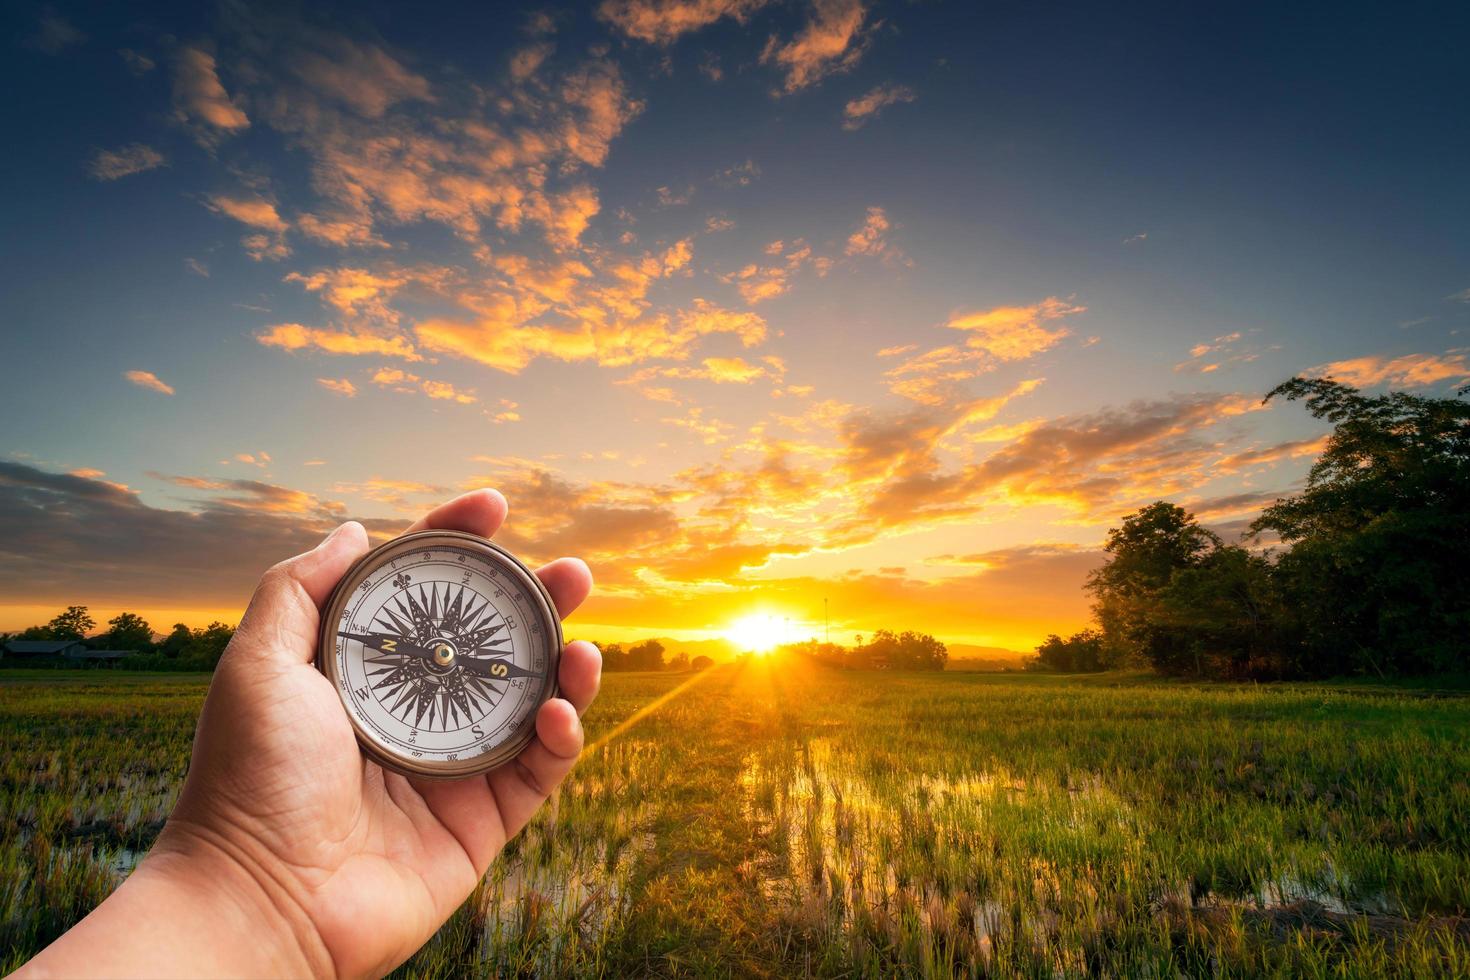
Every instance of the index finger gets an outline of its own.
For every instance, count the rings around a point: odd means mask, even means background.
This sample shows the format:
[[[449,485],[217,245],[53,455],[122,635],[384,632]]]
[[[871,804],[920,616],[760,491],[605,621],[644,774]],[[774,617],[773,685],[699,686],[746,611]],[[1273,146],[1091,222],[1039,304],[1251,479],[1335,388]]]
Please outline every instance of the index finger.
[[[508,507],[506,500],[497,490],[487,488],[470,491],[435,508],[410,526],[405,534],[428,529],[464,531],[489,538],[498,530],[506,518]]]

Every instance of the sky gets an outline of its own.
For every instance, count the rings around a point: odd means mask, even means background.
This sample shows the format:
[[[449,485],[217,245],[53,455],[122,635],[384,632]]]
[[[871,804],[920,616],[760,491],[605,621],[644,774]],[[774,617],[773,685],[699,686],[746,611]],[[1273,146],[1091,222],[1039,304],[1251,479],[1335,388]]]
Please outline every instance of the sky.
[[[259,573],[351,517],[385,540],[433,504],[471,487],[499,487],[512,513],[499,539],[530,562],[582,555],[599,583],[571,632],[605,639],[718,637],[749,616],[766,617],[792,639],[917,628],[955,644],[1024,649],[1088,621],[1084,582],[1110,526],[1158,498],[1180,503],[1234,540],[1264,505],[1299,488],[1327,430],[1296,406],[1261,397],[1291,375],[1331,376],[1366,389],[1449,395],[1470,379],[1470,128],[1465,127],[1470,11],[1459,5],[1097,5],[826,0],[606,0],[591,4],[7,4],[0,286],[0,630],[25,627],[81,602],[102,620],[128,608],[160,628],[237,618]]]

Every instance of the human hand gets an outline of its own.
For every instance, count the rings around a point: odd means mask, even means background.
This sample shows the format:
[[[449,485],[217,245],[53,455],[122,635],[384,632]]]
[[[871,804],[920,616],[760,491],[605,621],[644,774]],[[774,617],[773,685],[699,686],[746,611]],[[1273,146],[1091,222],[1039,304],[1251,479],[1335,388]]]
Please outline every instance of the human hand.
[[[385,973],[412,955],[464,901],[510,836],[519,831],[569,772],[584,742],[580,717],[597,693],[602,658],[591,643],[571,642],[560,659],[559,696],[540,707],[535,738],[515,761],[485,775],[452,782],[420,780],[385,771],[362,756],[334,686],[314,667],[320,607],[349,566],[369,549],[362,525],[348,522],[311,551],[277,565],[265,574],[213,678],[196,733],[190,769],[177,805],[152,851],[119,894],[137,881],[156,895],[152,905],[177,904],[183,917],[208,909],[205,959],[161,960],[151,972],[207,973],[372,975]],[[409,529],[455,529],[491,537],[506,517],[506,501],[495,491],[476,491],[437,508]],[[537,571],[562,617],[577,608],[591,590],[591,573],[579,559],[559,559]],[[72,938],[71,932],[31,964],[67,973],[66,966],[96,961],[46,958]],[[180,946],[174,941],[159,957],[179,956]],[[72,931],[86,931],[93,916]]]

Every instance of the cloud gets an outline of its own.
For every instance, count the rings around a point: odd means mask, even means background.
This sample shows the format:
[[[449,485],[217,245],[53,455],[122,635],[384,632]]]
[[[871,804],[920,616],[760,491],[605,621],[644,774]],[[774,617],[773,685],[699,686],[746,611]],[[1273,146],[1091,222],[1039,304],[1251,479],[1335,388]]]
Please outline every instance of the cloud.
[[[274,204],[264,199],[256,197],[239,197],[224,195],[213,195],[207,199],[212,210],[223,214],[249,226],[279,233],[285,232],[289,226],[279,214]]]
[[[1257,361],[1263,353],[1274,353],[1281,349],[1280,344],[1261,347],[1249,338],[1259,331],[1252,330],[1244,332],[1238,331],[1216,337],[1212,341],[1199,343],[1190,348],[1190,358],[1174,366],[1176,372],[1205,374],[1214,372],[1224,367]]]
[[[1255,467],[1272,465],[1283,460],[1318,456],[1326,447],[1330,437],[1325,436],[1281,442],[1270,446],[1239,451],[1222,457],[1212,466],[1216,473],[1229,474]]]
[[[210,209],[261,231],[243,236],[240,243],[251,258],[257,261],[267,260],[278,261],[290,256],[291,251],[285,240],[285,235],[290,226],[279,214],[274,203],[256,196],[211,195],[206,202]]]
[[[656,189],[659,207],[664,208],[687,205],[694,196],[695,188],[690,186],[681,191],[674,190],[667,186],[661,186]]]
[[[749,186],[761,175],[760,167],[752,160],[748,159],[742,163],[733,165],[716,172],[711,178],[711,182],[718,186],[726,188],[733,188]]]
[[[289,71],[319,97],[338,102],[361,116],[371,119],[381,118],[390,107],[402,102],[432,102],[433,97],[428,80],[410,70],[376,44],[354,42],[343,36],[319,31],[310,33],[301,45],[291,52],[286,63]]]
[[[769,0],[603,0],[597,11],[597,16],[628,37],[654,44],[670,44],[686,33],[697,31],[727,17],[743,24],[755,12],[766,6]]]
[[[374,354],[398,357],[411,361],[419,361],[421,357],[408,341],[400,337],[383,337],[346,330],[310,327],[295,323],[281,323],[269,327],[257,335],[257,340],[264,345],[293,351],[313,349],[333,354],[354,355]]]
[[[219,78],[214,55],[198,47],[186,46],[180,49],[174,65],[173,94],[176,120],[194,129],[197,139],[208,147],[217,144],[220,138],[248,128],[251,121],[229,96]]]
[[[1036,304],[1014,307],[997,307],[989,310],[955,315],[945,324],[948,328],[966,332],[965,347],[981,351],[999,361],[1014,361],[1029,358],[1050,349],[1071,333],[1066,326],[1047,327],[1048,323],[1086,312],[1086,308],[1055,297],[1049,297]]]
[[[556,249],[574,249],[600,207],[596,191],[578,172],[603,166],[613,141],[643,106],[629,92],[617,65],[598,51],[578,63],[557,64],[555,71],[533,70],[525,63],[497,89],[448,74],[436,86],[380,46],[308,25],[292,15],[252,8],[237,15],[234,45],[245,51],[239,75],[254,118],[279,133],[307,159],[318,202],[302,220],[302,231],[320,242],[348,247],[382,245],[381,227],[428,222],[444,225],[465,242],[479,244],[491,230],[515,236],[536,225]],[[555,52],[538,47],[549,61]]]
[[[87,35],[78,29],[49,6],[44,6],[41,11],[36,32],[25,41],[29,46],[51,55],[57,54],[66,48],[82,43],[87,39]]]
[[[340,379],[318,378],[317,383],[329,391],[347,397],[354,397],[357,393],[357,387],[351,380],[344,378]]]
[[[706,357],[696,366],[684,365],[648,367],[614,383],[636,387],[643,395],[651,400],[677,404],[679,400],[669,388],[651,387],[647,383],[656,379],[703,380],[718,384],[749,384],[762,379],[768,379],[778,384],[785,375],[786,365],[780,358],[768,355],[755,362],[739,357]]]
[[[1332,362],[1308,370],[1307,374],[1326,377],[1360,388],[1388,385],[1403,387],[1427,387],[1447,381],[1458,381],[1470,378],[1469,348],[1454,348],[1441,355],[1425,353],[1398,356],[1374,355]]]
[[[968,335],[963,345],[943,345],[906,358],[883,373],[890,391],[916,402],[939,405],[953,398],[956,385],[991,371],[1001,363],[1025,360],[1050,349],[1071,333],[1065,326],[1049,327],[1048,323],[1085,312],[1084,307],[1050,297],[1029,306],[1007,307],[953,315],[944,326],[963,331]],[[909,344],[883,349],[879,357],[896,357],[916,350],[916,345]]]
[[[897,104],[914,102],[917,98],[916,92],[907,86],[892,84],[885,84],[878,86],[861,96],[847,102],[844,108],[844,117],[843,128],[850,131],[859,129],[871,119],[876,118],[886,107]]]
[[[64,605],[70,603],[185,606],[243,608],[259,575],[275,562],[313,547],[344,515],[341,506],[301,492],[254,481],[180,477],[163,478],[204,495],[183,509],[156,508],[143,503],[137,494],[107,482],[82,476],[52,473],[15,463],[0,461],[0,587],[12,603]],[[369,529],[380,535],[403,527],[403,522],[368,521]]]
[[[123,373],[123,377],[134,384],[165,395],[175,395],[175,389],[160,379],[152,372],[140,370],[128,370]]]
[[[866,0],[813,0],[811,17],[801,31],[786,44],[780,44],[775,37],[771,38],[761,56],[762,63],[772,63],[786,72],[781,92],[790,94],[817,82],[830,74],[847,70],[854,66],[861,56],[866,43],[862,31],[867,15]]]
[[[89,171],[94,178],[103,181],[111,181],[167,165],[164,156],[152,147],[139,143],[132,143],[114,150],[101,150],[96,153],[89,166]]]
[[[863,225],[847,238],[843,253],[848,256],[872,256],[903,261],[904,257],[902,251],[887,242],[886,237],[892,226],[883,207],[871,206],[867,210]]]
[[[850,481],[872,487],[856,515],[835,524],[834,535],[851,540],[868,540],[877,532],[967,518],[987,507],[1059,506],[1083,515],[1103,513],[1106,519],[1156,498],[1173,496],[1208,482],[1221,440],[1201,438],[1202,431],[1261,408],[1257,399],[1240,395],[1182,395],[1030,424],[985,458],[948,469],[941,464],[940,448],[965,439],[964,426],[995,415],[1021,388],[999,401],[923,407],[899,416],[855,415],[843,426],[847,451],[844,467]]]
[[[513,375],[520,372],[537,357],[573,362],[588,360],[603,366],[618,367],[652,359],[684,360],[702,338],[722,334],[732,335],[748,348],[765,340],[766,321],[756,314],[730,311],[697,297],[690,306],[672,313],[659,313],[628,320],[612,320],[596,310],[593,316],[566,327],[526,324],[517,317],[514,302],[486,311],[489,315],[477,321],[429,319],[414,325],[415,337],[428,349],[473,360]]]
[[[463,404],[472,404],[478,402],[478,397],[471,392],[459,389],[447,382],[425,379],[397,368],[385,367],[377,370],[372,378],[374,384],[402,393],[421,393],[433,400],[445,400]]]
[[[118,54],[130,72],[136,76],[141,76],[150,72],[157,66],[154,60],[146,55],[132,49],[124,48],[118,50]]]
[[[790,287],[790,279],[802,266],[812,260],[812,249],[801,239],[796,239],[789,246],[783,241],[772,242],[763,250],[765,255],[782,259],[780,264],[763,265],[758,263],[749,263],[738,270],[718,276],[721,281],[736,286],[746,303],[753,305],[784,294]]]
[[[202,278],[209,278],[210,274],[209,268],[207,264],[193,257],[186,257],[184,260],[184,265],[187,270],[193,274]]]

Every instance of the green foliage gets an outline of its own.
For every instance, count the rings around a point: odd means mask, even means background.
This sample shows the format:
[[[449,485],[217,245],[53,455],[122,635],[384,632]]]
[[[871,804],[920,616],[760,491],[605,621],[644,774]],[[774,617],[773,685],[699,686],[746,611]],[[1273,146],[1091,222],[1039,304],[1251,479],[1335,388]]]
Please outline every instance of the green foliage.
[[[1334,381],[1293,378],[1266,396],[1304,401],[1310,414],[1335,424],[1327,446],[1311,470],[1305,491],[1267,508],[1251,528],[1257,534],[1273,532],[1290,547],[1277,566],[1297,642],[1294,665],[1303,673],[1370,671],[1379,675],[1463,670],[1470,665],[1470,455],[1470,404],[1458,399],[1427,398],[1398,392],[1372,398]]]
[[[98,623],[88,614],[86,605],[67,605],[65,613],[56,613],[56,618],[46,624],[47,636],[39,636],[33,639],[83,639]],[[24,639],[32,639],[30,635]]]
[[[664,647],[658,640],[648,640],[625,649],[622,644],[600,644],[603,660],[603,669],[610,672],[629,671],[657,671],[665,669],[663,657]]]
[[[184,623],[175,624],[171,632],[158,645],[159,653],[166,657],[175,658],[181,657],[193,638],[193,633]]]
[[[1104,635],[1104,659],[1138,657],[1165,673],[1215,677],[1318,677],[1365,672],[1379,676],[1461,672],[1470,666],[1470,403],[1395,393],[1371,397],[1334,381],[1294,379],[1276,388],[1266,398],[1303,399],[1311,415],[1332,422],[1335,428],[1302,493],[1269,506],[1251,527],[1253,535],[1276,534],[1286,549],[1268,557],[1226,545],[1178,506],[1160,501],[1129,516],[1107,539],[1108,562],[1088,579],[1095,613]]]
[[[1043,670],[1060,673],[1080,673],[1097,672],[1106,669],[1104,637],[1101,632],[1093,629],[1087,629],[1074,634],[1065,640],[1055,634],[1051,634],[1036,648],[1037,658],[1028,665],[1028,669]]]
[[[1110,665],[1138,658],[1167,673],[1187,673],[1200,662],[1196,650],[1177,622],[1164,614],[1164,600],[1178,574],[1202,567],[1222,546],[1219,537],[1199,524],[1193,516],[1177,505],[1159,500],[1125,519],[1121,527],[1110,530],[1104,549],[1110,559],[1088,577],[1086,588],[1095,596],[1094,611],[1105,639],[1103,659]]]
[[[103,636],[107,648],[119,650],[146,651],[152,648],[152,628],[140,615],[124,611],[109,621],[109,631]]]

